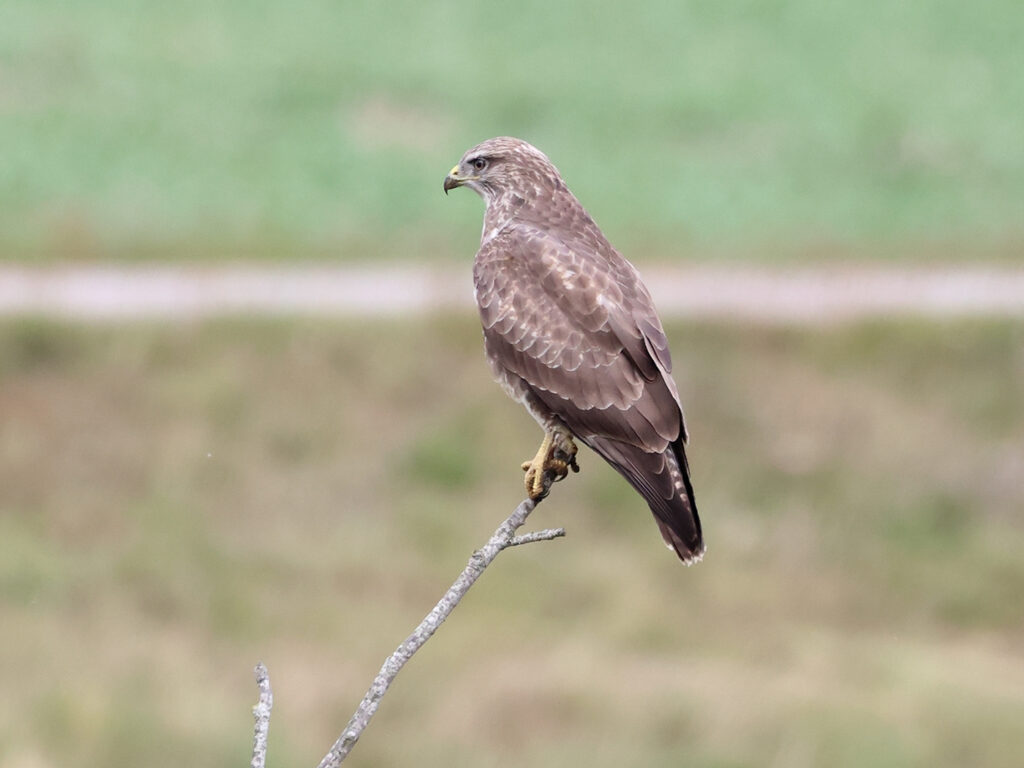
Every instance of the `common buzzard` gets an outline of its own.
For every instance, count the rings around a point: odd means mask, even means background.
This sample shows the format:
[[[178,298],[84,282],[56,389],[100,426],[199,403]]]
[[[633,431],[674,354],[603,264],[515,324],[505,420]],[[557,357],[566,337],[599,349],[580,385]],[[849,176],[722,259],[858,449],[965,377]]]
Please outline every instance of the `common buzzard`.
[[[589,446],[621,474],[647,501],[667,545],[688,565],[702,558],[704,545],[684,448],[687,434],[672,367],[668,343],[651,298],[636,269],[614,249],[544,154],[523,140],[499,136],[470,149],[444,179],[444,191],[467,185],[486,201],[481,244],[474,263],[475,292],[483,327],[486,353],[496,377],[512,398],[524,404],[546,433],[535,458],[523,464],[527,492],[535,501],[546,493],[545,473],[558,480],[576,468],[574,437]]]

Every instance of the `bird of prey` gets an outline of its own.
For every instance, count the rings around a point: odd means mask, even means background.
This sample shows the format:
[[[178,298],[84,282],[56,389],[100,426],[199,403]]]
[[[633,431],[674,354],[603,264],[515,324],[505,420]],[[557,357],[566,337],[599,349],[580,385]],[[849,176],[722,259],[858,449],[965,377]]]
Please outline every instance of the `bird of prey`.
[[[527,492],[534,501],[544,497],[552,479],[563,479],[570,469],[577,471],[575,437],[595,451],[626,479],[647,501],[667,545],[688,565],[701,559],[704,544],[684,449],[687,436],[667,340],[650,295],[634,266],[618,253],[567,186],[551,161],[531,144],[513,137],[492,138],[468,150],[443,181],[444,192],[465,185],[479,194],[486,203],[480,247],[475,259],[473,273],[486,350],[494,375],[512,398],[524,404],[546,433],[535,458],[523,464]]]

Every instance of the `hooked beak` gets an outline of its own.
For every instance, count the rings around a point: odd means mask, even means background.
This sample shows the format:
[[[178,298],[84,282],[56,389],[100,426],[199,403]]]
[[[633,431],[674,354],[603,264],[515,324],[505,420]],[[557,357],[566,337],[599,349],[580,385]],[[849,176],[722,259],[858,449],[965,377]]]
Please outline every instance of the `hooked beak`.
[[[443,187],[446,196],[449,191],[458,187],[464,183],[465,179],[459,176],[459,168],[457,164],[451,170],[444,180]]]

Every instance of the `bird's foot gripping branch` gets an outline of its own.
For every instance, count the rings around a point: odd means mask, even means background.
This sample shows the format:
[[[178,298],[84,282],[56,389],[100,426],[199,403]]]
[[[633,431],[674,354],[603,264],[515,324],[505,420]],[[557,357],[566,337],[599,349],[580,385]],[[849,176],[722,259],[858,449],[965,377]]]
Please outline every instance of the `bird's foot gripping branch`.
[[[570,471],[579,472],[576,457],[578,450],[570,434],[560,431],[547,432],[537,453],[533,459],[525,462],[520,466],[525,473],[524,481],[529,498],[537,502],[546,497],[552,484],[567,477]]]

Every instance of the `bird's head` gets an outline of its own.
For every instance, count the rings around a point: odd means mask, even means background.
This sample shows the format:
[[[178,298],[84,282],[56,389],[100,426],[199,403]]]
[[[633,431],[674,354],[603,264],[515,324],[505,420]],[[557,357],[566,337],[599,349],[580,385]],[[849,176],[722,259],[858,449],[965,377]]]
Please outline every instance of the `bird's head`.
[[[487,140],[468,150],[445,178],[443,186],[445,192],[463,186],[473,189],[489,204],[513,194],[521,199],[534,197],[541,188],[549,190],[564,186],[558,171],[543,153],[525,141],[509,137],[498,137]]]

